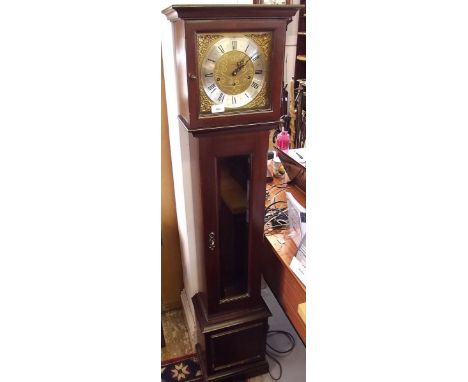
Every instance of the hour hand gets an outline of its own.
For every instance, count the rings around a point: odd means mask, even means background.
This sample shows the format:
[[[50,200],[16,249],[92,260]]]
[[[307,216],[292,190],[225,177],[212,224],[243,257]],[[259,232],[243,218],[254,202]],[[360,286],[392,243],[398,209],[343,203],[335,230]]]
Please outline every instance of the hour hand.
[[[237,63],[237,67],[236,68],[232,73],[233,76],[236,76],[238,72],[242,69],[245,64],[243,60],[241,60],[241,61]]]

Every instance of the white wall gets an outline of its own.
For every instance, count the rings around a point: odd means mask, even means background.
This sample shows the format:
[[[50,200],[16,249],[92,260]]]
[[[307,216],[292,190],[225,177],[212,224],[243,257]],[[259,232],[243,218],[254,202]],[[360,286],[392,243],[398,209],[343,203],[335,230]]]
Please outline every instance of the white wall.
[[[294,68],[295,70],[296,57],[297,37],[299,18],[299,12],[297,12],[292,21],[287,27],[286,39],[285,56],[284,84],[288,84],[294,75]],[[292,4],[300,4],[300,0],[294,0]]]
[[[174,93],[174,84],[176,83],[174,65],[173,45],[172,24],[168,21],[164,15],[161,15],[162,41],[161,41],[164,66],[164,74],[166,82],[167,105],[170,143],[176,205],[176,209],[180,240],[183,271],[184,286],[189,298],[193,296],[199,288],[198,279],[198,270],[194,261],[196,254],[189,248],[194,248],[195,239],[193,235],[193,221],[190,211],[193,205],[191,198],[191,188],[188,146],[186,141],[184,141],[184,136],[179,134],[177,99]],[[186,272],[190,268],[192,272]]]

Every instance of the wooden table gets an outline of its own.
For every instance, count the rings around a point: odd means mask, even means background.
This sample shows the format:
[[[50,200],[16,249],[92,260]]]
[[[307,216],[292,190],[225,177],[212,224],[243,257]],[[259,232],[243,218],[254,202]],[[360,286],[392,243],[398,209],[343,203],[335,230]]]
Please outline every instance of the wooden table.
[[[300,337],[304,344],[306,344],[306,326],[298,311],[299,305],[306,301],[306,288],[291,270],[289,266],[293,258],[297,251],[297,247],[292,238],[289,238],[290,230],[283,230],[265,234],[262,268],[264,278]],[[288,180],[286,175],[286,178],[273,178],[273,182],[267,184],[267,189],[270,195],[265,204],[267,206],[274,201],[286,201],[286,195],[284,191],[290,192],[302,206],[306,207],[306,197],[305,193],[295,186],[290,184],[286,189],[280,189],[276,186]],[[271,162],[268,165],[271,170]]]

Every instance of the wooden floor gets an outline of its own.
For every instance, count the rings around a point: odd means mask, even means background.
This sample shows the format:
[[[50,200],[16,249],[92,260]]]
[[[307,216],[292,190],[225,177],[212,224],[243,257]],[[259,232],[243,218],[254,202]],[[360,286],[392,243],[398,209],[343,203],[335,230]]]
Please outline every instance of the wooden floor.
[[[184,315],[181,309],[164,312],[162,314],[162,322],[163,330],[166,346],[161,349],[161,359],[162,361],[194,353],[194,351],[191,347],[189,339],[188,331],[186,327]]]

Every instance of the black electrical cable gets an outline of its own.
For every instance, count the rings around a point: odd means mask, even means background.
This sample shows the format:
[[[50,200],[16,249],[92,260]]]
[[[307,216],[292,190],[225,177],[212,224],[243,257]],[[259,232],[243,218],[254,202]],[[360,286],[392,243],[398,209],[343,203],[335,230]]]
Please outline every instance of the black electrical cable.
[[[265,215],[264,228],[266,229],[274,227],[289,227],[288,216],[285,210],[275,210],[277,211],[272,211]]]
[[[275,229],[284,230],[289,229],[289,224],[285,223],[283,224],[276,224],[268,225],[266,228],[266,230],[271,230]]]
[[[270,195],[274,190],[276,188],[278,192],[277,192],[273,195],[275,196],[288,189],[290,189],[286,181],[285,183],[281,183],[274,185],[273,185],[266,190],[266,196],[270,197],[272,195]]]
[[[285,228],[289,227],[288,211],[288,207],[276,208],[272,206],[278,203],[282,203],[282,201],[278,201],[270,204],[265,210],[264,223],[264,232],[269,230],[281,228]]]
[[[275,348],[266,342],[267,347],[276,353],[281,354],[287,354],[291,352],[294,348],[296,344],[293,336],[288,332],[280,330],[273,330],[267,332],[267,337],[271,335],[282,334],[286,336],[290,340],[291,345],[288,349],[282,350]],[[271,359],[278,365],[279,369],[279,377],[273,377],[269,369],[269,374],[272,379],[276,381],[282,378],[282,366],[280,362],[270,351],[266,350],[266,355]]]
[[[285,201],[278,201],[274,202],[268,205],[265,209],[266,213],[270,208],[271,210],[271,206],[272,206],[279,203],[283,203],[284,204],[288,202]]]
[[[272,335],[280,334],[284,334],[289,340],[291,344],[291,348],[284,350],[280,350],[276,349],[270,345],[271,344],[266,343],[269,348],[277,353],[283,354],[291,352],[294,348],[296,344],[295,341],[294,337],[288,332],[280,330],[271,330],[273,331],[268,331],[267,336]]]
[[[285,189],[288,189],[286,188],[278,188],[277,192],[275,194],[271,195],[270,196],[270,192],[268,192],[269,198],[275,198],[275,197],[283,192],[284,192]]]
[[[282,376],[282,368],[281,364],[270,352],[266,351],[266,355],[271,358],[274,362],[278,364],[279,368],[279,375],[276,379],[271,373],[269,369],[268,372],[271,378],[276,381],[280,380]]]
[[[265,199],[269,200],[270,198],[274,198],[278,195],[282,193],[284,191],[288,189],[288,187],[277,187],[277,191],[272,196],[272,194],[274,191],[272,186],[269,190],[266,190],[265,195]]]
[[[284,182],[276,184],[275,184],[269,187],[268,190],[268,191],[274,188],[288,188],[289,186],[288,187],[288,182]]]

